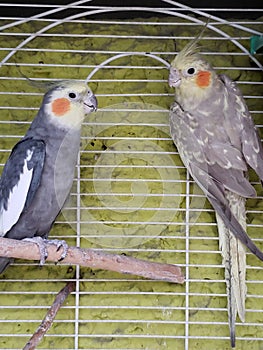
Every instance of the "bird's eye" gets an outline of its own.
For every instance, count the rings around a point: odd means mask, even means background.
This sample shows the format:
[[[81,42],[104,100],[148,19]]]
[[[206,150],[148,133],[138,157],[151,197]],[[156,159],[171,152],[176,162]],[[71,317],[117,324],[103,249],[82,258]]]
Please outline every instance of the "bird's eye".
[[[195,74],[195,70],[196,72],[195,68],[191,67],[187,69],[187,74],[190,75],[191,75]]]
[[[75,92],[71,92],[68,94],[69,98],[73,100],[77,98],[77,94]]]

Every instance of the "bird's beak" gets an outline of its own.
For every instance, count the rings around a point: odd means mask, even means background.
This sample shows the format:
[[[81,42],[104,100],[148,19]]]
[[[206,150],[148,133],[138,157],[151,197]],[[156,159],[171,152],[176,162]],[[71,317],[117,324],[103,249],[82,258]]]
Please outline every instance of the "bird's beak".
[[[91,95],[89,95],[84,101],[84,108],[87,114],[97,110],[97,104],[98,106],[97,99],[94,94]]]
[[[176,87],[180,86],[181,82],[181,77],[179,72],[176,68],[170,67],[169,80],[168,78],[169,86],[172,87]]]

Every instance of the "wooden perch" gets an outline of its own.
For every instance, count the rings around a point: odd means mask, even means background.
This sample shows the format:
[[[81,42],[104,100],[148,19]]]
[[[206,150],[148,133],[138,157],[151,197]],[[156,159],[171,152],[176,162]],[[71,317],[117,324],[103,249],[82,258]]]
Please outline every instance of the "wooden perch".
[[[176,265],[151,262],[122,255],[112,254],[97,251],[90,249],[83,249],[75,247],[69,247],[67,256],[61,263],[77,265],[98,269],[102,269],[119,272],[125,274],[131,274],[141,276],[150,279],[161,280],[180,284],[184,283],[184,276],[180,268]],[[0,256],[2,257],[17,258],[31,260],[39,260],[40,258],[39,249],[35,243],[5,238],[0,238]],[[47,260],[49,261],[58,262],[61,254],[57,249],[55,245],[49,244],[47,246],[48,256]]]
[[[43,320],[40,325],[36,331],[32,336],[23,349],[24,350],[35,350],[38,345],[46,333],[50,328],[58,312],[69,294],[75,291],[75,282],[72,282],[72,281],[67,283],[65,287],[63,287],[57,295],[54,301]]]

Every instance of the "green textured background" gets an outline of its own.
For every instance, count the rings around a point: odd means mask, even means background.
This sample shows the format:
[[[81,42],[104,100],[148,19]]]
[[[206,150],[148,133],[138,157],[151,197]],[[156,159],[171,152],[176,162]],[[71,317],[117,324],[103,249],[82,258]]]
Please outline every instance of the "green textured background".
[[[152,281],[143,281],[138,278],[105,271],[93,271],[81,268],[79,304],[79,349],[184,349],[186,293],[186,286]],[[140,25],[96,24],[65,23],[50,30],[49,34],[69,34],[62,37],[38,37],[24,47],[28,49],[45,48],[57,50],[109,50],[111,54],[89,53],[19,51],[8,62],[19,64],[24,75],[32,78],[65,79],[84,79],[94,67],[118,51],[169,52],[174,51],[174,42],[168,37],[174,35],[189,37],[195,36],[201,27]],[[218,250],[216,225],[204,226],[203,222],[214,222],[214,214],[209,210],[200,215],[195,225],[190,226],[190,257],[189,308],[189,349],[229,349],[224,274],[223,268],[203,265],[221,265],[221,255],[208,252]],[[75,273],[75,267],[48,264],[40,270],[37,265],[24,263],[11,266],[0,278],[0,324],[0,348],[5,349],[20,349],[35,330],[55,295]],[[125,103],[156,105],[167,111],[172,100],[172,91],[166,82],[169,72],[165,69],[101,69],[92,79],[140,79],[144,82],[102,82],[89,84],[97,95],[133,93],[137,96],[98,96],[100,109]],[[148,240],[129,240],[120,236],[117,240],[105,237],[101,243],[99,239],[80,238],[81,247],[89,248],[118,247],[120,253],[128,246],[130,255],[160,262],[185,264],[185,252],[171,253],[169,249],[185,250],[185,199],[182,195],[177,204],[181,210],[177,211],[172,221],[179,224],[161,225],[158,232],[166,238],[154,237]],[[0,152],[0,164],[5,162],[12,147],[26,131],[35,114],[34,110],[17,110],[8,107],[39,107],[43,95],[21,78],[15,65],[4,65],[0,69],[1,77],[19,77],[16,81],[5,79],[0,80],[0,91],[36,93],[36,95],[20,95],[4,93],[0,95],[0,106],[6,106],[1,112],[1,120],[26,123],[1,123],[0,148],[7,151]],[[83,135],[95,135],[94,139],[83,139],[82,149],[95,151],[98,158],[105,150],[114,149],[116,142],[112,137],[159,137],[168,138],[167,113],[161,113],[157,122],[165,125],[161,127],[115,125],[100,131],[88,124],[83,127]],[[40,345],[38,349],[73,349],[74,345],[75,293],[69,297],[48,334]],[[263,280],[262,264],[254,256],[248,255],[248,265],[256,267],[247,271],[248,293],[259,297],[247,298],[247,309],[262,310],[262,284],[249,282]],[[248,83],[262,81],[262,73],[256,70],[231,69],[226,71],[233,79],[248,82],[240,85],[244,95],[263,96],[262,85]],[[153,193],[163,193],[162,177],[154,167],[149,170],[142,168],[118,168],[113,175],[116,179],[131,178],[160,178],[160,182],[148,183],[148,192]],[[91,213],[96,220],[150,220],[154,213],[145,210],[135,213],[112,212],[108,209]],[[252,66],[247,56],[222,55],[207,55],[214,67],[230,67]],[[61,214],[50,235],[65,238],[70,245],[76,245],[75,225],[68,225]],[[246,201],[248,209],[258,211],[248,214],[248,223],[263,225],[263,202],[261,198]],[[238,50],[232,43],[220,40],[203,40],[204,51],[219,52],[234,52]],[[95,194],[81,199],[84,206],[101,206],[101,200],[95,191],[92,181],[81,181],[81,191]],[[144,57],[130,56],[111,63],[126,66],[161,66],[158,62]],[[237,337],[263,337],[263,327],[237,325]],[[15,33],[34,33],[47,23],[34,22],[6,30]],[[237,349],[263,350],[262,342],[250,340],[245,341],[237,340]],[[1,46],[16,47],[25,36],[14,35],[7,38],[0,35]],[[112,182],[112,190],[119,193],[130,191],[132,196],[132,182]],[[246,321],[252,324],[263,322],[263,312],[247,312]],[[149,112],[142,121],[140,113],[131,121],[129,116],[121,121],[137,123],[156,121]],[[98,163],[94,153],[82,153],[81,165]],[[262,110],[262,99],[247,99],[250,111]],[[157,141],[158,147],[168,152],[176,150],[171,140]],[[144,207],[159,207],[159,197],[152,196],[144,203]],[[151,165],[150,161],[130,158],[121,164]],[[236,37],[249,35],[226,25],[223,30]],[[92,179],[94,168],[81,168],[81,178]],[[146,39],[107,37],[99,37],[106,35],[145,35]],[[260,237],[261,227],[249,227],[248,232],[251,237]],[[102,112],[87,117],[89,122],[107,119]],[[256,124],[262,124],[262,113],[252,113]],[[182,165],[178,156],[172,154],[173,165]],[[170,21],[170,18],[150,18],[149,22]],[[135,145],[131,139],[130,144],[136,150],[144,149],[144,144]],[[178,40],[177,49],[181,49],[188,40]],[[166,36],[167,39],[147,39],[147,36]],[[119,122],[118,116],[113,113],[109,122]],[[262,198],[263,192],[258,182],[254,185]],[[202,339],[202,336],[223,337],[217,340]],[[98,37],[84,38],[81,34],[96,34]],[[181,168],[178,174],[183,180],[186,172]],[[241,43],[248,48],[249,40],[241,39]],[[0,51],[0,59],[4,58],[8,51]],[[39,66],[24,66],[20,63],[33,63]],[[162,55],[168,62],[173,58],[169,55]],[[255,174],[250,173],[252,181],[258,181]],[[151,79],[160,79],[160,83],[147,82]],[[127,322],[114,322],[110,320],[127,320]],[[124,206],[127,199],[120,196]],[[55,67],[53,63],[68,65]],[[184,185],[177,190],[184,193]],[[153,157],[152,164],[160,160]],[[120,228],[127,228],[129,224],[123,224]],[[138,236],[142,233],[138,224]],[[83,210],[82,219],[87,218]],[[208,29],[206,35],[213,35]],[[89,228],[83,225],[83,232]],[[96,139],[98,135],[106,139]],[[207,307],[216,309],[206,311]],[[131,320],[147,320],[142,322]],[[165,95],[155,97],[160,93]]]

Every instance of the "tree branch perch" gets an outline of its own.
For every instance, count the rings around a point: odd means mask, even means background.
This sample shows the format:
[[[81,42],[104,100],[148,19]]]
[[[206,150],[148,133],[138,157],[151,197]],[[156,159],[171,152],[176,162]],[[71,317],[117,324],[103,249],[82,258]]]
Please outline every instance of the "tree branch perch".
[[[34,350],[43,338],[46,333],[50,328],[51,327],[56,316],[61,307],[65,301],[68,295],[74,291],[75,291],[75,282],[71,282],[73,281],[67,283],[65,287],[63,287],[57,295],[54,301],[44,318],[40,325],[27,343],[23,349],[24,350]]]
[[[76,247],[69,247],[68,253],[65,259],[60,263],[78,265],[98,269],[103,269],[118,272],[124,274],[131,274],[144,277],[145,278],[183,284],[184,282],[184,276],[179,266],[171,264],[157,263],[126,256],[97,251],[90,249],[83,249]],[[0,256],[2,257],[17,258],[29,260],[40,260],[39,250],[36,244],[29,242],[4,238],[0,238]],[[47,247],[48,253],[48,261],[58,262],[60,257],[60,253],[54,245],[48,243]]]

